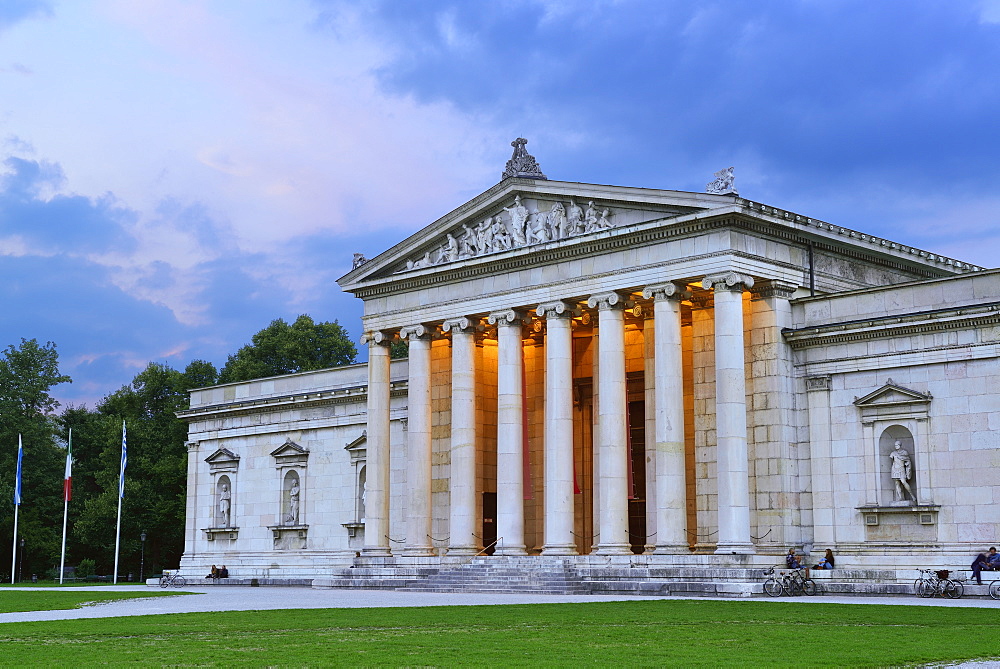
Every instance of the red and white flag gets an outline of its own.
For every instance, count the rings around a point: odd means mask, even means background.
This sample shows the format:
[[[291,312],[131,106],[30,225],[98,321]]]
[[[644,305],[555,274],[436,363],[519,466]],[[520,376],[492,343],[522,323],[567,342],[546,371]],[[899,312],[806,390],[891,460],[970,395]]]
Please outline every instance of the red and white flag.
[[[72,441],[70,436],[69,444],[67,450],[64,479],[64,501],[69,502],[71,499],[72,461]]]

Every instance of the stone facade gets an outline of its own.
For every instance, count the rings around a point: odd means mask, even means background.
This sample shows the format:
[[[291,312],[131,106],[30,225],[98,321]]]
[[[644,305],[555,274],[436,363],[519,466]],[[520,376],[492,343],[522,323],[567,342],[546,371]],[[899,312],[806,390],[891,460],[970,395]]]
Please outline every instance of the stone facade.
[[[480,552],[611,559],[642,553],[653,564],[703,564],[706,552],[730,564],[771,564],[790,547],[833,549],[843,565],[965,564],[1000,534],[1000,314],[1000,273],[741,198],[734,194],[704,194],[581,184],[512,176],[375,258],[359,262],[339,283],[363,301],[368,364],[196,390],[184,418],[191,422],[186,568],[195,573],[212,563],[263,576],[322,576],[353,562],[407,564],[463,560]],[[409,359],[389,361],[389,343],[407,341]],[[231,496],[228,526],[220,511],[225,483]]]

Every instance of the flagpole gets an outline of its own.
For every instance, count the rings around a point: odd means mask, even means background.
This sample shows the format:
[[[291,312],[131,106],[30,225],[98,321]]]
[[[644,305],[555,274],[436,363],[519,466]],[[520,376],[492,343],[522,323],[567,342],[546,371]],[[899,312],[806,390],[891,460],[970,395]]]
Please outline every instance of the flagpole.
[[[126,449],[126,431],[125,422],[123,419],[122,452],[119,486],[119,498],[117,514],[115,554],[113,584],[117,584],[119,556],[120,540],[121,513],[124,487],[124,477],[127,460]]]
[[[11,584],[15,584],[16,566],[19,507],[21,502],[21,463],[23,452],[22,437],[19,433],[18,440],[18,454],[16,470],[16,476],[14,496],[15,510],[13,529],[12,562],[11,565]]]
[[[68,507],[69,495],[66,494],[66,483],[64,474],[64,516],[62,532],[62,545],[59,578],[59,583],[63,585],[64,576],[66,541],[67,527]],[[67,466],[71,466],[72,438],[72,426],[69,429],[69,441],[67,457]]]

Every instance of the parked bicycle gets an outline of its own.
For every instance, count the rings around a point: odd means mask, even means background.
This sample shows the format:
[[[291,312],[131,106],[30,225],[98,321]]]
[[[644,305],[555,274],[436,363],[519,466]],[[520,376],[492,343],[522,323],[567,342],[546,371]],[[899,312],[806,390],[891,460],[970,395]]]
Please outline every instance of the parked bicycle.
[[[164,571],[160,579],[159,584],[161,588],[165,588],[169,586],[180,588],[186,586],[186,580],[177,572],[170,572]]]
[[[950,570],[941,570],[919,569],[921,575],[914,583],[914,591],[917,596],[928,598],[937,595],[944,597],[958,599],[964,594],[964,578],[950,578]]]
[[[773,567],[765,571],[764,575],[768,577],[765,581],[763,587],[766,594],[773,597],[777,597],[784,593],[790,596],[803,594],[811,596],[818,594],[818,587],[812,579],[806,577],[804,569],[795,569],[775,575],[775,571]]]
[[[1000,599],[1000,580],[995,580],[990,583],[989,588],[989,595],[994,599]]]

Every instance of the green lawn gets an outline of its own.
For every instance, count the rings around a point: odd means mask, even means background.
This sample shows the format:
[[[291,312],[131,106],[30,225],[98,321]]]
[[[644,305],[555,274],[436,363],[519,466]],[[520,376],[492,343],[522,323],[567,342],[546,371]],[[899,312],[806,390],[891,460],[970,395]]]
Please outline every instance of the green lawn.
[[[908,665],[1000,656],[993,610],[915,606],[835,605],[764,602],[648,601],[503,606],[297,610],[172,615],[0,624],[3,664],[223,665],[544,666],[727,666]]]
[[[102,602],[126,599],[183,594],[193,594],[189,593],[151,591],[147,592],[128,592],[114,591],[108,592],[75,590],[66,588],[47,591],[20,591],[14,590],[0,591],[0,613],[69,609],[79,608],[85,602]]]

